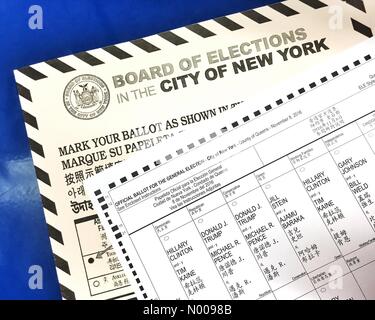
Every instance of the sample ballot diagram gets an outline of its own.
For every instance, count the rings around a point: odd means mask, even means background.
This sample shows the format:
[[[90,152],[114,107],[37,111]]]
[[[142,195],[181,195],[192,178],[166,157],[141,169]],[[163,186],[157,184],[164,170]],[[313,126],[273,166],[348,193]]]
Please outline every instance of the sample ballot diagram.
[[[105,231],[97,215],[92,215],[90,216],[75,220],[75,225],[80,247],[90,293],[93,296],[120,289],[131,286],[130,285],[112,246],[107,238]]]

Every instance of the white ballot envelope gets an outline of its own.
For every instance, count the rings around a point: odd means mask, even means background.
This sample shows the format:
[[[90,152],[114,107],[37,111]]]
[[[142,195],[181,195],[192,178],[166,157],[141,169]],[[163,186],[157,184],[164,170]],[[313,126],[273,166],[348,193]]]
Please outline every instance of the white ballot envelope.
[[[292,0],[187,26],[141,39],[50,60],[16,70],[15,75],[37,178],[63,298],[68,299],[94,299],[135,298],[133,290],[87,194],[83,184],[85,180],[141,151],[154,147],[179,132],[197,125],[204,126],[211,118],[218,118],[259,92],[267,93],[269,87],[373,36],[375,5],[374,1],[304,0]]]
[[[302,76],[287,82],[257,99],[253,98],[229,112],[223,117],[211,120],[205,130],[187,130],[156,149],[139,153],[125,162],[86,181],[86,189],[126,272],[139,298],[148,299],[375,299],[375,182],[373,176],[375,162],[375,39],[371,39]]]

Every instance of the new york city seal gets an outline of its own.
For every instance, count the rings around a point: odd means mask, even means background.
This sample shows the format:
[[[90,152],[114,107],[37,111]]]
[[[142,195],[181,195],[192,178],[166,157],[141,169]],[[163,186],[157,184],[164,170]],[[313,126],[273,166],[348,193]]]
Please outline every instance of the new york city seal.
[[[76,77],[69,82],[65,88],[63,96],[63,99],[65,107],[70,114],[79,119],[87,120],[99,117],[108,107],[110,99],[109,89],[103,80],[94,75],[85,74]]]

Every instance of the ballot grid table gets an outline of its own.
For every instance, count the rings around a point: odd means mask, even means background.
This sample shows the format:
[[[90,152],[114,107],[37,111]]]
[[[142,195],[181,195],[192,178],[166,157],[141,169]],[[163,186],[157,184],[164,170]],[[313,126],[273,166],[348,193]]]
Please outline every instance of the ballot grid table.
[[[179,283],[185,299],[197,299],[202,291],[211,298],[230,299],[375,299],[374,283],[368,283],[369,276],[375,272],[375,184],[371,178],[375,162],[375,111],[341,127],[340,113],[332,107],[327,114],[337,129],[327,134],[318,119],[309,119],[309,126],[321,136],[316,140],[278,159],[269,162],[262,156],[263,150],[276,141],[274,136],[248,149],[242,157],[259,163],[258,169],[200,199],[153,223],[152,227],[162,246]],[[220,165],[210,171],[220,170]],[[136,231],[131,237],[139,236]]]
[[[109,170],[105,176],[93,178],[87,186],[95,200],[94,205],[98,211],[124,267],[133,275],[131,279],[138,289],[138,297],[146,299],[247,299],[277,299],[375,299],[375,280],[372,275],[375,270],[375,185],[370,176],[375,163],[375,107],[372,102],[374,97],[373,61],[368,49],[357,48],[353,53],[276,89],[267,99],[253,99],[250,111],[244,107],[231,117],[216,122],[216,130],[184,133],[157,155],[151,154]],[[148,172],[139,175],[139,167]]]

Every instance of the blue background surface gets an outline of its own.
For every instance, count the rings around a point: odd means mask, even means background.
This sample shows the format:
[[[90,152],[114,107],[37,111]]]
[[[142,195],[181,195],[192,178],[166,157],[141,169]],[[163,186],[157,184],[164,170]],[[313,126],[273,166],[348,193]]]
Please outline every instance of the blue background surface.
[[[69,54],[130,40],[201,21],[276,2],[271,0],[192,0],[188,1],[178,0],[173,1],[167,0],[48,0],[27,1],[23,0],[0,0],[0,181],[0,299],[60,299],[59,287],[36,182],[14,80],[12,70],[27,65]],[[28,21],[31,16],[28,12],[30,5],[40,5],[43,10],[43,30],[31,30],[28,26]],[[28,271],[31,265],[40,265],[43,269],[43,290],[30,290],[28,284],[30,275]]]

